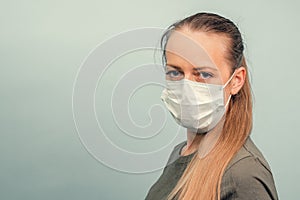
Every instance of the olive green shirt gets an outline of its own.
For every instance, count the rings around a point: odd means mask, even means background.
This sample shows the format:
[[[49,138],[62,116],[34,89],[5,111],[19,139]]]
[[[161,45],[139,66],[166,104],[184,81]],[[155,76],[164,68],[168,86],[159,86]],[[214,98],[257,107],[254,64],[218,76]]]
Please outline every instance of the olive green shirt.
[[[252,140],[249,137],[246,142],[229,163],[224,173],[221,184],[221,200],[277,200],[278,198],[271,170],[267,162]],[[167,164],[158,180],[154,183],[148,192],[145,200],[165,200],[180,178],[191,159],[196,152],[186,156],[180,156],[181,150],[186,144],[186,141],[185,141],[175,146],[170,156]]]

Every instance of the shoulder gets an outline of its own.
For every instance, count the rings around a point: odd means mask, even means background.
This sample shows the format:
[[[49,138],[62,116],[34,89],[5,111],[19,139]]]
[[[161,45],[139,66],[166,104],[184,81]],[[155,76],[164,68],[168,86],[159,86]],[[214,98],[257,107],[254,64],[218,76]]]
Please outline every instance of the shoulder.
[[[169,159],[168,157],[167,165],[168,165],[175,162],[175,161],[179,159],[180,155],[180,153],[181,149],[185,146],[186,142],[187,141],[182,141],[184,142],[181,142],[175,146],[170,154]]]
[[[224,173],[222,181],[222,190],[223,196],[231,195],[237,197],[229,199],[278,199],[272,173],[270,167],[268,163],[262,154],[250,138],[249,138],[243,146],[237,153],[228,165]]]
[[[230,162],[227,167],[226,171],[230,170],[232,168],[243,167],[241,166],[246,165],[245,168],[249,162],[253,164],[255,163],[261,168],[263,168],[271,173],[271,170],[269,165],[267,161],[261,152],[254,143],[250,137],[246,140],[246,141],[244,145],[242,147],[236,154]]]

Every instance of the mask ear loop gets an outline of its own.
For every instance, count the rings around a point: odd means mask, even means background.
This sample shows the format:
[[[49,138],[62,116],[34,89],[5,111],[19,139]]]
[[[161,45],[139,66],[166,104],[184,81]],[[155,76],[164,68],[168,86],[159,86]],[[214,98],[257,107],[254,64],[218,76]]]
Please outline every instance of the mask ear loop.
[[[223,92],[224,90],[224,89],[229,83],[233,78],[235,74],[236,71],[234,71],[230,78],[228,80],[223,86]],[[225,109],[227,107],[231,99],[232,95],[230,94],[227,101],[225,105]]]

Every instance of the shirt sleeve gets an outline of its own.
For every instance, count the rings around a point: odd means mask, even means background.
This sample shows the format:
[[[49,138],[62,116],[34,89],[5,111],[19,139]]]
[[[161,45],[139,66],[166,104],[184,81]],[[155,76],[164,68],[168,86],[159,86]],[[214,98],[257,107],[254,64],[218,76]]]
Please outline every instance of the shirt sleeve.
[[[224,174],[221,185],[221,200],[278,200],[277,194],[272,174],[269,169],[268,169],[261,163],[259,159],[251,156],[242,159],[237,162],[228,169]]]

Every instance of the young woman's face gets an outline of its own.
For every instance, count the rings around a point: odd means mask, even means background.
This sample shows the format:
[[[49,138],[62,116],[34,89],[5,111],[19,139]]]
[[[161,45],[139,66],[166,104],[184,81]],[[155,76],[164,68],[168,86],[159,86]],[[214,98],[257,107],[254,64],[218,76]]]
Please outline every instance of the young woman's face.
[[[209,33],[195,31],[191,31],[187,29],[183,29],[172,33],[166,46],[166,79],[175,81],[185,78],[193,81],[206,83],[223,85],[230,78],[231,66],[227,58],[227,50],[229,43],[229,39],[225,36],[221,34]]]

